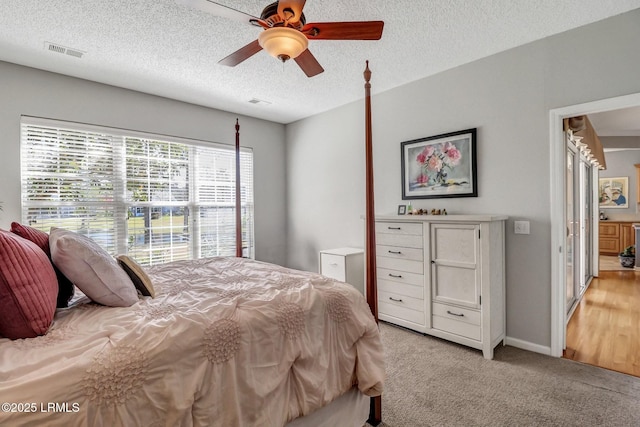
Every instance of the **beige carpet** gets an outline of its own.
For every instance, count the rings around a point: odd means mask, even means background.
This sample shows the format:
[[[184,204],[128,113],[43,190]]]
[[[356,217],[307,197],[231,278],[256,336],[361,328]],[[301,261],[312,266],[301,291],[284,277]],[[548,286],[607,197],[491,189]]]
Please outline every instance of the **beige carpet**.
[[[485,360],[480,351],[402,329],[381,322],[380,328],[385,349],[388,376],[382,400],[383,422],[381,427],[481,426],[640,426],[640,378],[633,377],[560,358],[554,358],[510,347],[498,346],[494,360]]]

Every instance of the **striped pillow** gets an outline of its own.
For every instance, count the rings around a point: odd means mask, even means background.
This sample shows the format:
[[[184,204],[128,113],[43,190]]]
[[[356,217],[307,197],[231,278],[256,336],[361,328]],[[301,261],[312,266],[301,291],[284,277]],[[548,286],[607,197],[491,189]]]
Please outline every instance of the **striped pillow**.
[[[0,229],[0,336],[12,339],[30,338],[45,334],[52,323],[55,313],[58,288],[56,276],[51,263],[47,256],[36,244],[13,233]]]

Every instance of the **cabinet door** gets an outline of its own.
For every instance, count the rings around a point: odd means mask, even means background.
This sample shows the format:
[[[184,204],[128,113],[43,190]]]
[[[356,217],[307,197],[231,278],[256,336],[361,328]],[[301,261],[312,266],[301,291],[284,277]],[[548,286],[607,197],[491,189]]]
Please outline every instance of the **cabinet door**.
[[[433,302],[445,303],[474,308],[480,308],[480,292],[481,288],[479,262],[480,264],[479,225],[475,224],[460,224],[436,223],[431,225],[431,260],[432,298]]]
[[[635,243],[635,232],[633,228],[632,223],[625,223],[620,225],[620,252],[624,250],[627,246],[633,246]]]

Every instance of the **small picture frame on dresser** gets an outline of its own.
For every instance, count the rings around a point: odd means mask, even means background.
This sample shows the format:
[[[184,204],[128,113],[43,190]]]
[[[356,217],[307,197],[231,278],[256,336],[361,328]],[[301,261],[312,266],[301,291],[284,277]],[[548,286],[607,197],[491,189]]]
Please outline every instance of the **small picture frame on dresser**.
[[[398,208],[398,215],[405,215],[406,213],[407,206],[405,205],[399,205]]]

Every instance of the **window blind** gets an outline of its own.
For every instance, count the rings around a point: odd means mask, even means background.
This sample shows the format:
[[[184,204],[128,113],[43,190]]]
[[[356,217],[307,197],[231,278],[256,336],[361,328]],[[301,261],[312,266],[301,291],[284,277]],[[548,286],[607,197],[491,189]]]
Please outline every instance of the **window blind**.
[[[229,146],[75,123],[28,117],[23,117],[21,123],[22,221],[47,233],[53,227],[62,227],[91,237],[112,254],[127,253],[142,264],[149,265],[184,259],[235,254],[235,149]],[[254,257],[253,218],[253,152],[242,147],[241,158],[241,183],[244,256]]]

